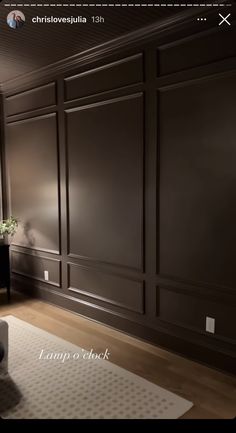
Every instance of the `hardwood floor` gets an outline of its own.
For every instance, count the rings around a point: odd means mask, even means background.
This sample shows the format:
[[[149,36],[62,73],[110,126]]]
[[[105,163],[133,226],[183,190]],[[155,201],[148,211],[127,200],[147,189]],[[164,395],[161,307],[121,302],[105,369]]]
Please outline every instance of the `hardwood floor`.
[[[107,347],[111,353],[110,361],[120,366],[193,402],[195,406],[183,417],[192,419],[223,418],[236,418],[236,378],[218,371],[209,368],[171,353],[145,342],[141,341],[115,330],[59,308],[34,299],[25,298],[18,294],[14,293],[12,299],[11,304],[7,304],[5,292],[0,292],[0,316],[12,315],[82,347],[100,352]]]

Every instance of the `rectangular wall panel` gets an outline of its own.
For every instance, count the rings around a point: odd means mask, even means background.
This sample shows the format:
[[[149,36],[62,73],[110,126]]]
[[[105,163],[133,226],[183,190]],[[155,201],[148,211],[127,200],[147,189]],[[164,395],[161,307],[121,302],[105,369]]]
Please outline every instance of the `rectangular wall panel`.
[[[144,307],[144,291],[143,282],[129,279],[115,275],[71,264],[68,264],[69,272],[69,280],[68,282],[69,290],[79,294],[85,295],[95,300],[98,299],[115,306],[119,306],[132,311],[143,313]]]
[[[53,259],[44,257],[37,255],[33,255],[16,251],[13,250],[11,256],[12,272],[38,280],[47,282],[45,279],[45,271],[48,272],[48,283],[58,286],[62,285],[61,284],[61,270],[60,261]]]
[[[26,91],[6,98],[6,115],[9,116],[30,111],[41,108],[44,108],[56,104],[56,90],[55,83],[49,83],[49,84]]]
[[[200,361],[235,373],[236,253],[236,133],[235,109],[236,105],[236,65],[235,24],[218,26],[213,16],[205,23],[199,23],[199,32],[194,33],[189,21],[169,33],[152,29],[149,35],[143,31],[135,33],[141,38],[136,41],[129,35],[111,45],[55,65],[53,78],[53,68],[33,72],[29,77],[28,91],[22,91],[26,78],[6,83],[4,99],[7,116],[3,125],[6,131],[7,184],[1,187],[8,190],[4,211],[17,217],[21,224],[11,247],[12,256],[13,288],[41,298],[76,313]],[[215,335],[205,332],[206,317],[215,318]]]
[[[236,56],[236,48],[235,44],[232,44],[232,40],[236,37],[236,28],[231,28],[224,31],[221,29],[211,33],[197,36],[191,37],[170,43],[168,45],[159,47],[157,52],[158,74],[160,76],[169,74],[208,64],[228,58]]]
[[[59,222],[58,167],[57,124],[56,114],[51,114],[9,124],[6,130],[6,146],[7,150],[11,213],[20,220],[20,226],[14,238],[14,243],[18,245],[34,249],[46,250],[58,253],[60,248],[59,241]]]
[[[235,264],[236,250],[236,193],[235,189],[236,181],[235,163],[236,159],[236,148],[235,144],[236,130],[235,115],[234,111],[236,96],[236,76],[233,74],[228,76],[187,83],[181,86],[171,87],[160,92],[160,237],[159,241],[160,251],[160,261],[159,265],[161,274],[179,277],[187,280],[213,283],[217,285],[235,287],[236,279],[236,268]]]
[[[67,130],[68,162],[68,192],[69,214],[69,254],[86,257],[100,261],[138,269],[142,269],[143,259],[143,101],[142,94],[107,101],[72,110],[66,112]]]
[[[236,302],[234,305],[222,303],[218,301],[211,300],[209,297],[204,296],[200,297],[192,293],[182,292],[160,287],[158,296],[159,300],[159,318],[165,321],[182,326],[195,329],[202,333],[206,331],[206,317],[210,317],[215,319],[215,336],[220,337],[231,338],[232,340],[236,339],[235,317],[236,311]],[[227,321],[225,319],[227,315]]]
[[[134,56],[93,69],[84,72],[71,77],[66,78],[65,80],[66,100],[70,100],[94,94],[101,92],[118,88],[128,85],[138,83],[143,81],[143,54],[139,54]]]

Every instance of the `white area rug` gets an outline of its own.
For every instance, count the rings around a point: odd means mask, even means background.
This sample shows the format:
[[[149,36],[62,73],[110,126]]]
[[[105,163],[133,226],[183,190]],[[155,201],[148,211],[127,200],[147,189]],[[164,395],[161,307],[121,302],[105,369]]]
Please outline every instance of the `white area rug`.
[[[97,419],[101,418],[110,419],[173,419],[178,418],[192,407],[192,403],[105,360],[83,359],[84,354],[90,353],[83,349],[12,316],[2,318],[9,323],[9,377],[0,377],[0,413],[2,418],[23,419],[43,419],[47,418],[82,419]],[[56,354],[68,354],[71,358],[63,361],[62,355],[60,359],[39,359],[43,349],[44,356],[60,356]]]

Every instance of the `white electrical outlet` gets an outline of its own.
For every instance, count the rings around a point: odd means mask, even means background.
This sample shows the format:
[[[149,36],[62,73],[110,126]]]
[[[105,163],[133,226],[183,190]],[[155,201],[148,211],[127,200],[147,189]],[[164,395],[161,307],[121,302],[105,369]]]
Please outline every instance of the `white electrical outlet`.
[[[49,273],[46,269],[44,272],[44,277],[45,281],[48,281],[49,279]]]
[[[215,319],[210,317],[206,317],[206,331],[210,333],[213,333],[214,335],[215,331]]]

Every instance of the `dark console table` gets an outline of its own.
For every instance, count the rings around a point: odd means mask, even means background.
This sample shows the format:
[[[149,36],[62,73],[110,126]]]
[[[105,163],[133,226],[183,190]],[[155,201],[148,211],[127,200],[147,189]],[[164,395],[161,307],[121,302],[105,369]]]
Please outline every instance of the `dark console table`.
[[[0,245],[0,288],[6,288],[7,290],[8,301],[10,301],[10,266],[9,249],[9,245]]]

